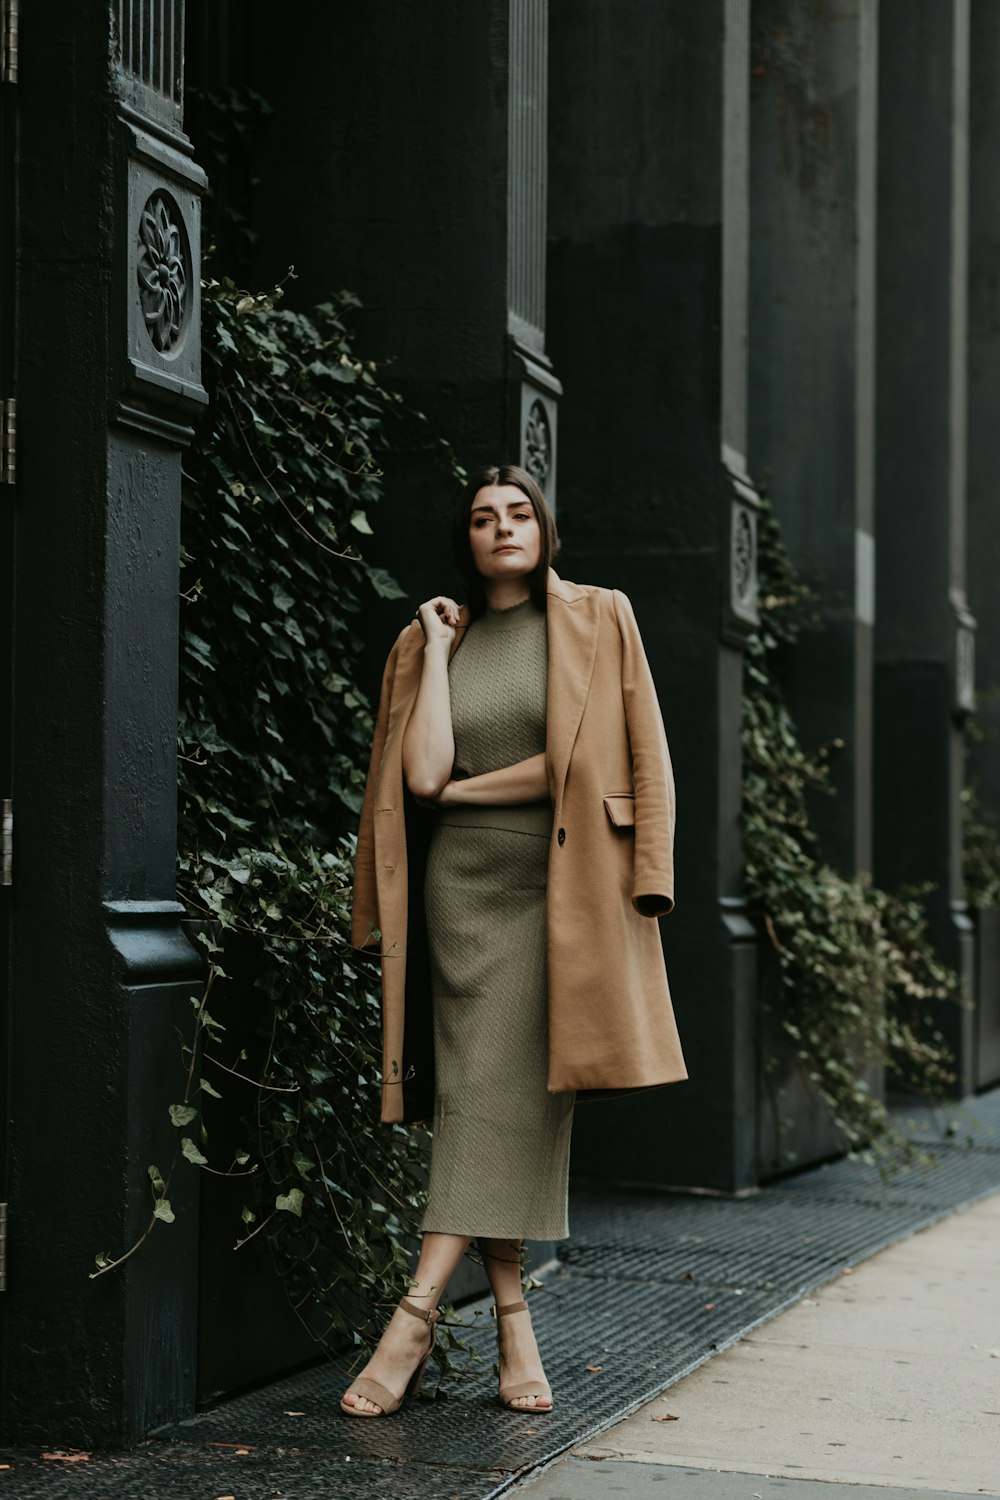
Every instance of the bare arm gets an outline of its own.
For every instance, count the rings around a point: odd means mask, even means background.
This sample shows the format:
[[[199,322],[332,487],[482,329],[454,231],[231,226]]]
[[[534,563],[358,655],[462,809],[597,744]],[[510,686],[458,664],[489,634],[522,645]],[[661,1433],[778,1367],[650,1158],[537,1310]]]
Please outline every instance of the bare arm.
[[[447,806],[461,804],[484,805],[510,805],[546,800],[549,795],[544,752],[504,768],[472,777],[446,782],[435,799],[438,806]]]
[[[450,778],[454,763],[455,749],[452,729],[448,669],[449,650],[458,618],[458,607],[452,599],[441,596],[421,604],[418,614],[425,637],[420,685],[404,736],[402,751],[402,767],[407,786],[413,795],[422,798],[435,798]]]

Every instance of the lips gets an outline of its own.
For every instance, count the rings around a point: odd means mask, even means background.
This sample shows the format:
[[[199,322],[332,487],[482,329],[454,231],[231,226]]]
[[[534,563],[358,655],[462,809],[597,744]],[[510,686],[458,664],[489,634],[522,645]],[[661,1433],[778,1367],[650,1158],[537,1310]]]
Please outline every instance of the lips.
[[[495,553],[519,551],[519,547],[511,545],[507,545],[494,549]]]

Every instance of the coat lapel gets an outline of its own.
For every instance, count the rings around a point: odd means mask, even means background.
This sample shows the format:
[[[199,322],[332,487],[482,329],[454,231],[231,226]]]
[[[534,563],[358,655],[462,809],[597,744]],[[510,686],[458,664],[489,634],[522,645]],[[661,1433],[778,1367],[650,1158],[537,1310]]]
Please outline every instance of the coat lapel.
[[[585,590],[562,580],[550,568],[547,593],[548,639],[547,737],[546,752],[550,790],[554,805],[559,805],[573,748],[590,687],[597,653],[600,613],[599,596],[597,590]]]

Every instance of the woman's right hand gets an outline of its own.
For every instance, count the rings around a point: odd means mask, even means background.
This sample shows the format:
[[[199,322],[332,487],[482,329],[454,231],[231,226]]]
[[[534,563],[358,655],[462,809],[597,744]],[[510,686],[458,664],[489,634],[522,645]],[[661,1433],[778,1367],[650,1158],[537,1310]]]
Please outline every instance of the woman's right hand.
[[[438,640],[448,644],[453,640],[459,617],[459,607],[454,600],[446,596],[437,596],[420,605],[415,614],[420,623],[427,643]]]

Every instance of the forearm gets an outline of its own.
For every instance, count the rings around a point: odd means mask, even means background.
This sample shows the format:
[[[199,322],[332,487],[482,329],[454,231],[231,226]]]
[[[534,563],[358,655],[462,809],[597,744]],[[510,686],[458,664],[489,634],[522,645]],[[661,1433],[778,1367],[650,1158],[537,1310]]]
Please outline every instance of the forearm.
[[[469,804],[474,805],[509,805],[541,801],[547,799],[549,795],[544,752],[496,771],[447,783],[438,798],[439,805]]]
[[[402,757],[404,774],[407,785],[413,794],[422,797],[435,797],[452,775],[455,751],[451,717],[447,646],[436,643],[425,644],[420,684],[404,737]]]

